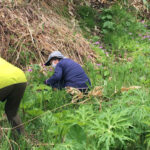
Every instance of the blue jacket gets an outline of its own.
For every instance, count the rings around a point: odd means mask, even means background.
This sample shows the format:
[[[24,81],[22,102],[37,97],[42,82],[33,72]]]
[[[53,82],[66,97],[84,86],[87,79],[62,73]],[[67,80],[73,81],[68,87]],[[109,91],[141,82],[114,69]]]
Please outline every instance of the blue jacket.
[[[89,79],[84,71],[80,65],[72,60],[67,58],[64,58],[63,60],[62,58],[56,66],[54,74],[46,81],[46,84],[51,86],[55,88],[59,88],[60,89],[68,86],[71,87],[82,89],[88,88],[89,85],[91,85],[91,83]]]

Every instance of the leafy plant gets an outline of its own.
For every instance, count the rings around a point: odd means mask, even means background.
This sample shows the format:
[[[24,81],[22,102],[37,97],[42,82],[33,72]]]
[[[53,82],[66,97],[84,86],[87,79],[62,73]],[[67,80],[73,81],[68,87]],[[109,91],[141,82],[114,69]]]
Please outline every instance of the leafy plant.
[[[102,9],[102,14],[100,14],[99,19],[99,26],[101,27],[102,31],[100,31],[104,34],[108,33],[109,32],[114,30],[115,28],[114,27],[115,23],[113,21],[113,17],[112,10],[110,9]]]
[[[93,29],[95,26],[96,22],[95,18],[96,12],[95,10],[88,6],[78,6],[77,9],[77,14],[79,15],[80,19],[80,24],[82,28],[89,27],[87,28]]]
[[[124,111],[123,110],[120,114],[112,112],[108,110],[106,113],[98,114],[96,118],[92,121],[91,122],[89,128],[90,126],[90,132],[89,136],[96,139],[98,148],[100,148],[108,150],[112,148],[122,147],[122,148],[127,144],[124,144],[128,141],[134,141],[130,138],[129,129],[131,126],[132,128],[132,125],[129,120],[130,119],[126,116],[126,112]]]

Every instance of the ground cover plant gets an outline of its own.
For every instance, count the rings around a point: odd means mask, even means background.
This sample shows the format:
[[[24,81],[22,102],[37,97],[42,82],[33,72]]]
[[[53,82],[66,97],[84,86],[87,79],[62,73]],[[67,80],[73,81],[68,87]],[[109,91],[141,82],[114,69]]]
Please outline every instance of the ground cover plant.
[[[88,97],[86,96],[76,103],[72,103],[72,96],[64,90],[60,91],[55,91],[51,88],[43,84],[43,81],[52,75],[53,69],[38,64],[28,65],[28,69],[26,71],[26,75],[28,79],[28,85],[24,97],[20,106],[19,112],[25,125],[26,137],[22,136],[15,141],[12,137],[10,127],[5,118],[3,108],[5,104],[0,104],[0,114],[3,116],[0,122],[0,141],[4,141],[0,145],[0,149],[4,150],[9,149],[21,149],[44,150],[52,149],[57,150],[141,150],[148,150],[150,146],[150,95],[149,89],[150,83],[150,72],[149,68],[150,64],[149,56],[150,52],[150,32],[147,28],[148,23],[146,20],[142,21],[136,20],[126,9],[122,9],[118,6],[113,6],[113,7],[105,10],[101,17],[103,24],[101,24],[102,32],[103,37],[96,36],[92,36],[90,40],[92,48],[98,56],[96,64],[89,61],[86,61],[83,66],[84,69],[90,78],[92,83],[91,91],[95,86],[101,86],[102,90],[102,96],[95,95]],[[120,24],[116,23],[119,18]],[[109,24],[108,25],[108,21],[113,23]],[[90,55],[86,57],[91,57]]]

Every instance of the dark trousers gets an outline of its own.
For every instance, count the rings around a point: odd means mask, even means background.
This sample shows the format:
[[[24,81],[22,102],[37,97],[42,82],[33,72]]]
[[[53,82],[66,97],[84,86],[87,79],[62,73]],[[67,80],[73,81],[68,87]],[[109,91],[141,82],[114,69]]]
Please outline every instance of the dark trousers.
[[[17,114],[18,110],[22,97],[23,97],[26,86],[26,83],[18,83],[20,84],[16,84],[8,86],[4,88],[0,89],[0,101],[5,101],[6,99],[5,108],[5,112],[7,116],[8,121],[9,121],[13,128],[14,127],[18,132],[19,133],[24,133],[24,129],[23,125],[19,126],[22,123],[20,118]]]

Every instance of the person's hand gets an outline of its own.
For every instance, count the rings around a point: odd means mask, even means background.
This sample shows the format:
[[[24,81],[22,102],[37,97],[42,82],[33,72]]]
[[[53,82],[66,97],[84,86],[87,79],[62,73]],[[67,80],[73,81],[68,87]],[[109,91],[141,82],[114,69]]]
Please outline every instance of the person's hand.
[[[45,79],[44,84],[47,84],[47,80],[46,81]]]

